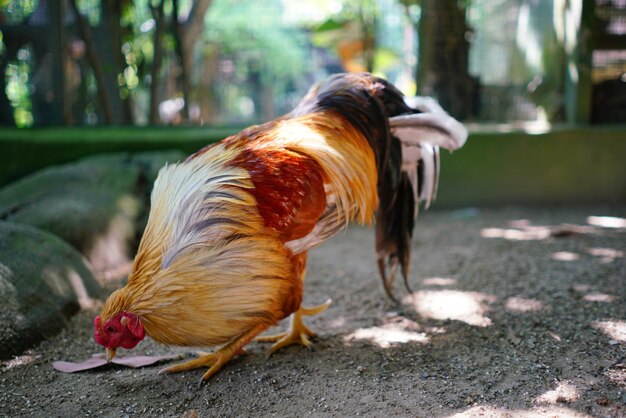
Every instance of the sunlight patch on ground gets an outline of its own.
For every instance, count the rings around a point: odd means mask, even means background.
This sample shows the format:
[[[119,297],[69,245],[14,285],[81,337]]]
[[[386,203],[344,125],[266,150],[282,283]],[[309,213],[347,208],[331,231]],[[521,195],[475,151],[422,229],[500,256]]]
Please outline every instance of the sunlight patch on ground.
[[[510,311],[523,313],[542,310],[544,304],[539,300],[523,298],[519,297],[512,297],[508,298],[505,304],[505,308]]]
[[[606,334],[611,338],[611,341],[626,343],[626,321],[614,321],[595,321],[592,323],[593,327],[600,330]]]
[[[558,261],[574,261],[579,259],[580,255],[576,253],[564,251],[560,251],[552,254],[551,258]]]
[[[346,320],[344,316],[340,316],[338,317],[333,319],[329,321],[329,326],[332,328],[339,328],[346,324]]]
[[[563,224],[555,226],[532,226],[529,221],[525,219],[510,221],[509,224],[512,228],[483,228],[480,235],[484,238],[501,238],[516,241],[520,241],[543,240],[552,237],[561,237],[579,234],[590,234],[599,232],[594,226],[585,226],[570,224]]]
[[[526,230],[495,228],[485,228],[481,230],[481,236],[484,238],[503,238],[503,239],[519,241],[526,240],[542,240],[548,238],[550,235],[550,229],[545,227],[536,227]]]
[[[408,296],[404,299],[404,303],[413,305],[414,309],[423,317],[432,319],[443,320],[456,320],[464,322],[468,324],[483,327],[491,325],[491,319],[484,315],[488,310],[488,304],[495,302],[496,298],[493,296],[477,292],[469,292],[446,290],[438,291],[420,291]]]
[[[426,343],[430,340],[425,333],[422,333],[408,331],[391,326],[382,326],[380,327],[362,328],[345,337],[344,341],[348,342],[358,340],[367,340],[383,348],[387,348],[393,345],[411,342]]]
[[[366,340],[383,348],[387,348],[393,345],[415,342],[424,344],[429,342],[429,338],[424,332],[420,332],[420,326],[415,322],[403,317],[396,316],[391,318],[382,326],[359,329],[343,338],[345,343],[361,340]]]
[[[592,286],[588,284],[577,284],[572,287],[577,292],[583,294],[582,299],[589,302],[605,302],[603,303],[613,302],[616,298],[615,296],[608,294],[596,291],[592,291]]]
[[[550,405],[540,406],[526,410],[519,410],[504,408],[500,408],[493,406],[476,406],[462,412],[449,416],[448,418],[533,418],[552,418],[556,417],[561,418],[587,418],[591,416],[572,409]]]
[[[596,292],[593,293],[589,293],[582,298],[586,301],[591,302],[602,302],[607,303],[612,302],[615,300],[615,296],[614,296],[607,294]]]
[[[593,256],[600,257],[602,263],[608,263],[613,262],[616,258],[620,258],[624,257],[624,252],[622,251],[609,248],[587,248],[587,252]]]
[[[446,278],[435,277],[433,278],[426,278],[422,280],[422,284],[425,286],[450,286],[458,284],[456,279]]]
[[[618,363],[613,365],[605,371],[605,374],[609,380],[615,384],[623,389],[626,389],[626,363]]]
[[[511,227],[518,228],[523,228],[531,225],[531,224],[530,220],[526,219],[516,219],[518,220],[513,220],[509,222],[509,224]]]
[[[574,401],[580,397],[580,392],[578,388],[570,383],[564,382],[560,382],[554,390],[550,390],[539,396],[535,399],[535,403],[545,404],[543,403],[552,404],[561,403]]]
[[[69,289],[69,284],[65,280],[62,273],[58,269],[56,266],[48,266],[42,270],[42,276],[45,282],[49,287],[50,292],[56,295],[64,295],[68,293]]]
[[[139,201],[135,198],[128,195],[124,195],[118,199],[116,213],[109,222],[106,231],[96,237],[89,250],[87,256],[91,263],[94,270],[98,275],[105,272],[113,266],[118,267],[128,264],[129,243],[134,236],[134,221],[139,215],[141,209]]]
[[[606,228],[626,228],[626,218],[607,216],[589,216],[586,221],[590,225]]]
[[[88,309],[94,306],[95,302],[89,295],[82,278],[76,271],[70,270],[68,273],[68,279],[77,297],[81,309]]]
[[[97,280],[102,284],[112,280],[119,279],[129,276],[132,271],[133,261],[128,261],[117,266],[103,270],[95,272]]]
[[[591,285],[587,284],[577,284],[572,287],[578,292],[583,293],[587,292],[591,289]]]
[[[10,360],[2,361],[1,365],[1,369],[5,370],[9,370],[16,367],[21,366],[27,365],[33,363],[37,358],[33,355],[23,355],[14,358]]]

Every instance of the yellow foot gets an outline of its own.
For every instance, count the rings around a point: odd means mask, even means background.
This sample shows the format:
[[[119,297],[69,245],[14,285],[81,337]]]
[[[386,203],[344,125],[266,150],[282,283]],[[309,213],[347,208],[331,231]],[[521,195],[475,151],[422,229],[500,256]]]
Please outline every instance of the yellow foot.
[[[320,305],[315,307],[307,308],[301,306],[294,314],[292,320],[289,330],[278,334],[269,336],[257,337],[255,341],[264,342],[275,342],[269,349],[268,356],[283,348],[293,344],[299,344],[308,347],[312,344],[308,337],[313,337],[317,335],[304,324],[302,317],[316,315],[326,310],[330,305],[332,301],[330,299]]]
[[[206,381],[212,376],[220,370],[222,366],[232,359],[236,355],[245,353],[243,347],[252,340],[260,333],[264,331],[268,326],[260,324],[217,351],[213,353],[199,352],[198,358],[162,369],[158,374],[179,372],[191,370],[203,367],[209,367],[208,371],[202,376],[202,381]]]
[[[220,355],[220,351],[216,352],[202,355],[198,352],[199,356],[195,359],[165,368],[159,371],[159,374],[170,373],[174,373],[192,370],[203,367],[210,367],[203,377],[203,380],[207,380],[211,376],[217,372],[228,360],[224,356]]]

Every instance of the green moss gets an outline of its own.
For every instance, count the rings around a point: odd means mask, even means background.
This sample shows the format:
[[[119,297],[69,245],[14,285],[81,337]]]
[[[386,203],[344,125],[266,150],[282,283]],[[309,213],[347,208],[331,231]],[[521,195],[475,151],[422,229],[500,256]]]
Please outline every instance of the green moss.
[[[156,150],[179,150],[185,154],[189,154],[209,144],[220,140],[238,131],[240,128],[165,128],[110,127],[112,128],[57,128],[35,129],[0,129],[0,185],[6,184],[33,172],[48,166],[74,161],[85,156],[110,152],[138,152]]]
[[[549,132],[534,135],[520,130],[502,132],[497,129],[487,130],[483,128],[473,131],[466,146],[452,155],[444,150],[442,160],[442,176],[437,207],[476,205],[500,205],[514,203],[560,203],[615,202],[626,200],[626,126],[611,126],[607,127],[556,127]],[[241,127],[201,128],[164,128],[113,127],[109,128],[66,128],[21,130],[0,128],[0,186],[47,166],[69,162],[88,155],[117,151],[138,152],[152,150],[176,149],[186,155],[238,131]]]
[[[626,129],[607,129],[585,128],[584,129],[556,130],[545,134],[531,135],[523,132],[501,133],[483,133],[473,134],[464,148],[451,155],[443,150],[440,191],[437,206],[464,206],[468,205],[487,206],[524,203],[529,204],[612,202],[624,202],[626,198]]]

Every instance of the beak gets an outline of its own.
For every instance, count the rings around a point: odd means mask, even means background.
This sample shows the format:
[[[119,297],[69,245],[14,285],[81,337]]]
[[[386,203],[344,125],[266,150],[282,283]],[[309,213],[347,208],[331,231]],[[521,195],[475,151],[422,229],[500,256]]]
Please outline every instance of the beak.
[[[106,351],[106,358],[107,362],[111,362],[111,361],[116,355],[116,348],[107,348]]]

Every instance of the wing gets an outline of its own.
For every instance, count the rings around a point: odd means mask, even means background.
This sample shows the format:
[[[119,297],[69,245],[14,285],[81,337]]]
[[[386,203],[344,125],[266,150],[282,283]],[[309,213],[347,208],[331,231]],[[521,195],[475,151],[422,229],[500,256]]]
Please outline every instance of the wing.
[[[286,242],[286,247],[294,254],[299,254],[317,246],[330,238],[347,226],[345,217],[339,216],[334,194],[327,190],[326,200],[328,203],[323,213],[309,233],[305,235]]]
[[[129,282],[138,277],[149,277],[171,265],[174,260],[182,254],[199,246],[221,241],[234,234],[252,234],[258,231],[262,226],[255,208],[255,200],[249,192],[254,186],[247,171],[229,164],[238,153],[236,150],[229,150],[219,144],[196,158],[162,168],[155,183],[151,196],[151,209],[146,228],[136,256],[133,270]]]
[[[280,147],[273,148],[266,145],[258,147],[253,143],[241,153],[233,164],[244,169],[248,172],[254,188],[249,191],[256,200],[256,206],[267,227],[279,234],[284,242],[300,238],[308,234],[314,227],[326,207],[326,198],[324,188],[324,178],[322,168],[311,157]]]

